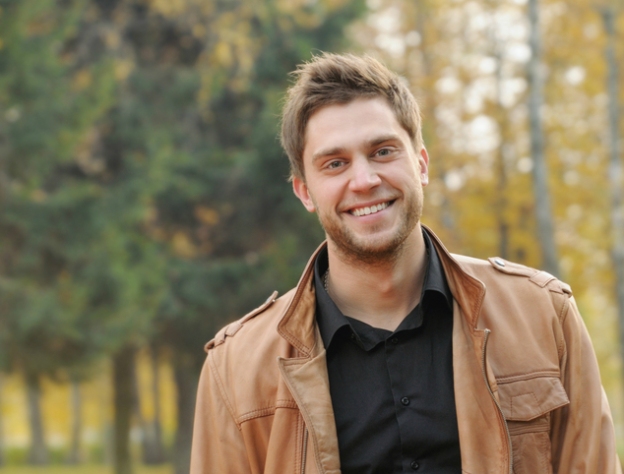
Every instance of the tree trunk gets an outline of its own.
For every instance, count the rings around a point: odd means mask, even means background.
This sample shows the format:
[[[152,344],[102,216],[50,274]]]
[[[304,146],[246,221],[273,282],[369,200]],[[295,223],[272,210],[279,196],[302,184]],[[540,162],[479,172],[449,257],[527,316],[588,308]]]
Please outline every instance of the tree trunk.
[[[433,8],[430,2],[419,2],[418,5],[416,20],[416,28],[421,37],[421,41],[419,49],[422,53],[423,63],[423,70],[421,76],[424,80],[430,81],[435,77],[434,62],[436,58],[435,47],[435,40],[430,40],[428,32],[429,25],[434,25],[432,11]],[[445,193],[440,207],[441,213],[441,223],[448,232],[453,235],[455,223],[452,211],[452,204]],[[432,117],[436,124],[430,128],[435,129],[439,122],[435,112],[439,104],[435,93],[424,94],[420,101],[421,109],[424,113]],[[444,161],[444,148],[440,144],[439,149],[441,152],[435,155],[437,169],[441,170],[440,176],[444,183],[448,172],[448,166]]]
[[[101,427],[100,434],[103,443],[102,458],[97,460],[101,463],[111,466],[114,464],[114,419],[112,420],[103,414],[107,413],[111,401],[105,395],[105,388],[109,386],[111,382],[103,380],[99,382],[98,381],[99,389],[97,400],[99,415],[98,421]]]
[[[150,423],[143,416],[137,368],[135,363],[133,376],[134,382],[134,408],[141,434],[142,460],[145,465],[156,465],[164,463],[165,459],[160,434],[160,421],[159,417],[160,409],[160,402],[157,387],[159,383],[157,361],[154,360],[154,350],[150,348],[150,355],[151,369],[153,378],[151,390],[154,397],[154,407],[155,413],[154,418],[154,422]]]
[[[624,213],[622,188],[624,184],[622,181],[621,140],[620,136],[619,109],[618,72],[615,51],[615,15],[611,8],[606,7],[601,11],[603,18],[608,39],[606,50],[606,58],[608,69],[609,115],[610,141],[610,157],[609,176],[611,188],[611,215],[612,237],[612,257],[615,273],[615,291],[616,295],[620,330],[620,347],[622,359],[624,361]]]
[[[143,461],[151,456],[151,451],[150,434],[143,415],[142,410],[138,376],[137,363],[138,362],[135,357],[132,364],[132,377],[133,399],[133,410],[140,432],[142,456]]]
[[[39,376],[35,374],[26,374],[27,395],[31,441],[28,457],[29,464],[36,465],[47,465],[49,461],[49,457],[45,442],[42,413],[41,412],[41,405],[40,401],[41,397]]]
[[[198,375],[196,367],[192,358],[184,355],[175,355],[173,361],[174,367],[174,376],[177,392],[177,403],[178,425],[175,440],[175,448],[173,454],[174,474],[188,474],[190,467],[190,457],[194,414]]]
[[[160,377],[159,364],[158,349],[154,344],[150,348],[150,358],[152,374],[152,394],[154,406],[154,417],[151,428],[151,442],[150,457],[144,456],[144,463],[150,465],[155,465],[164,463],[166,458],[162,440],[161,407],[160,390]]]
[[[133,406],[133,370],[135,353],[135,349],[130,346],[126,346],[119,351],[113,358],[113,370],[114,404],[115,413],[114,418],[114,470],[115,474],[132,474],[133,472],[130,450],[130,439],[129,439]]]
[[[499,236],[499,256],[505,259],[509,259],[509,228],[507,220],[508,202],[507,196],[508,182],[507,171],[508,147],[507,143],[508,115],[504,109],[502,95],[503,73],[503,43],[498,34],[498,26],[496,20],[496,14],[498,3],[490,1],[488,5],[491,13],[490,22],[489,40],[492,50],[492,55],[496,61],[496,121],[499,127],[500,143],[497,150],[497,158],[496,162],[497,176],[495,207],[495,213]]]
[[[2,410],[0,408],[0,467],[5,465],[4,458],[4,426],[2,414]],[[2,397],[3,381],[3,377],[0,373],[0,407],[2,407]]]
[[[79,382],[75,380],[72,380],[71,385],[71,405],[72,421],[71,432],[70,449],[67,460],[67,463],[73,465],[81,463],[80,444],[82,421],[82,402]]]
[[[541,45],[539,21],[539,11],[538,0],[529,0],[529,12],[531,57],[528,68],[529,88],[529,112],[531,143],[531,152],[533,163],[532,175],[538,233],[538,237],[542,254],[542,267],[548,272],[558,277],[560,275],[557,251],[554,239],[554,229],[548,183],[548,171],[544,154],[544,139],[541,118],[541,107],[543,103],[543,79],[541,71]]]

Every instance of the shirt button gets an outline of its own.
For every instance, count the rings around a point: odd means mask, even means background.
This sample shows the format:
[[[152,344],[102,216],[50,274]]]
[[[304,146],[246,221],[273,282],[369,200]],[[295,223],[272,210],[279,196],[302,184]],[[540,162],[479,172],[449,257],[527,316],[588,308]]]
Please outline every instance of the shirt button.
[[[419,463],[416,461],[412,461],[410,465],[413,470],[418,470],[419,468]]]
[[[393,337],[391,340],[392,343],[394,344],[398,344],[399,340],[398,337]]]
[[[401,403],[405,406],[409,405],[410,403],[410,399],[408,397],[405,397],[401,398]]]
[[[356,338],[355,334],[353,333],[351,333],[350,336],[351,340],[355,340]]]

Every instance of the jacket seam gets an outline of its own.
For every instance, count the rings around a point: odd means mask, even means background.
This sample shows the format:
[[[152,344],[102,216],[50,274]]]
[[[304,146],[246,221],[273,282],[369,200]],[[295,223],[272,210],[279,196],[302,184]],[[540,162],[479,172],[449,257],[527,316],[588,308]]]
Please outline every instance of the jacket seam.
[[[559,319],[561,322],[560,324],[563,326],[568,315],[569,311],[568,312],[570,305],[569,297],[565,298],[565,299],[560,312],[559,315]]]
[[[522,423],[522,425],[510,425],[510,435],[515,436],[530,433],[550,432],[550,423],[548,420],[544,421],[534,422],[536,420],[522,421],[517,421],[511,420],[512,423]]]
[[[564,301],[559,316],[560,323],[562,331],[568,316],[571,304],[570,303],[570,297],[566,297]],[[560,364],[562,359],[567,352],[565,345],[565,337],[562,336],[560,341],[558,345],[558,352]]]
[[[226,395],[225,388],[221,379],[219,376],[215,361],[213,360],[214,356],[214,353],[209,353],[208,358],[210,362],[210,367],[214,377],[217,383],[217,387],[229,413],[237,427],[240,432],[241,426],[237,421],[235,416],[233,407],[230,402]]]
[[[256,418],[273,415],[277,408],[291,408],[295,409],[298,408],[296,404],[293,400],[277,400],[275,405],[253,410],[242,414],[237,418],[237,423],[242,424],[242,423]]]
[[[505,420],[505,416],[499,404],[492,394],[492,397],[488,397],[491,403],[494,407],[494,410],[497,414],[499,433],[502,439],[507,438],[508,434],[507,422]],[[489,379],[484,371],[484,380],[490,391],[492,391],[490,384]],[[510,450],[508,454],[511,458],[513,452],[511,446],[507,447]],[[487,359],[484,359],[483,369],[487,369],[486,368]],[[501,469],[505,465],[504,460],[503,462],[502,458],[500,463]],[[483,348],[485,348],[486,339],[483,342]]]
[[[298,442],[302,436],[303,426],[302,428],[303,421],[300,412],[297,418],[296,436],[297,441],[295,444],[295,456],[294,460],[293,473],[297,473],[297,468],[300,464],[302,459],[302,454],[303,446]]]
[[[497,377],[496,380],[498,385],[502,385],[519,381],[523,381],[538,378],[547,378],[554,377],[559,378],[559,372],[554,370],[550,371],[541,371],[524,374],[511,375],[502,377]]]

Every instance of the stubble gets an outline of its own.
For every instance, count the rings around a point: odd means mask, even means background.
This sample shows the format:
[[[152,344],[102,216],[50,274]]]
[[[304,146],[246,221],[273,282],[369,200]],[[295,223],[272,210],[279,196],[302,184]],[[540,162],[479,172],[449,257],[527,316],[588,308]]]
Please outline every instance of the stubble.
[[[398,260],[402,254],[409,237],[419,222],[422,214],[423,202],[423,193],[421,187],[414,187],[409,193],[403,195],[403,211],[400,216],[400,221],[395,231],[389,236],[375,236],[382,229],[373,227],[369,236],[358,236],[333,209],[328,212],[321,212],[313,199],[320,223],[326,233],[328,240],[334,244],[342,259],[355,264],[364,264],[370,266],[386,265],[391,262]]]

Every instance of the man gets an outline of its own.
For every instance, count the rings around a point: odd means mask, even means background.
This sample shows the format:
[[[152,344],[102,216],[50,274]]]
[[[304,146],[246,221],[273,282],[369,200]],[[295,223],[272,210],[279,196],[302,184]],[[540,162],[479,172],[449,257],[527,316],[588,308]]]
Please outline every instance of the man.
[[[190,473],[429,473],[484,474],[621,473],[616,454],[612,421],[591,343],[568,286],[550,275],[496,258],[485,261],[449,254],[433,232],[420,224],[429,160],[421,138],[419,109],[412,95],[395,75],[371,57],[325,54],[298,68],[296,83],[289,91],[282,122],[282,142],[291,163],[294,192],[309,212],[316,212],[328,239],[311,258],[297,287],[277,300],[275,292],[264,305],[221,330],[206,347],[208,355],[199,385]]]

